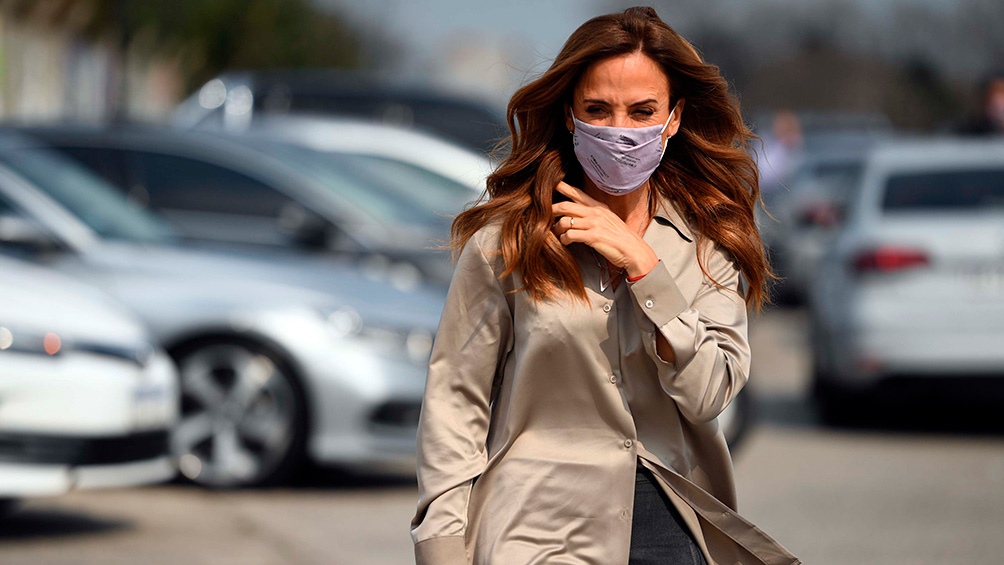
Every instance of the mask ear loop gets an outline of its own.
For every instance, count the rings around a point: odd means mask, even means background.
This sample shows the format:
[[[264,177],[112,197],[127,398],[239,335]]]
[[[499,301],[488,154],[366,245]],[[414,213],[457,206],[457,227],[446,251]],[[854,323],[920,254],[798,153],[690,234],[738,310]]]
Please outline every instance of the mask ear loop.
[[[672,119],[678,104],[671,111],[669,116],[661,131],[660,132],[660,137],[665,131]],[[668,147],[668,142],[672,135],[669,135],[662,143],[663,147],[660,156],[660,161],[661,161]]]

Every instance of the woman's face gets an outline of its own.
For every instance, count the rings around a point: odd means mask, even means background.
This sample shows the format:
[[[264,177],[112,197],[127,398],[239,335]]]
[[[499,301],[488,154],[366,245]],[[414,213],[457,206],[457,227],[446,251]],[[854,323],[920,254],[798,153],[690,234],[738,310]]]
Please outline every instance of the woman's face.
[[[592,125],[634,128],[665,124],[670,115],[670,87],[667,75],[655,61],[639,51],[626,55],[609,58],[595,63],[587,69],[573,91],[572,114],[581,121]],[[685,100],[680,99],[671,121],[663,134],[663,141],[676,133],[679,128]],[[566,119],[568,130],[574,130],[574,124],[570,114]]]

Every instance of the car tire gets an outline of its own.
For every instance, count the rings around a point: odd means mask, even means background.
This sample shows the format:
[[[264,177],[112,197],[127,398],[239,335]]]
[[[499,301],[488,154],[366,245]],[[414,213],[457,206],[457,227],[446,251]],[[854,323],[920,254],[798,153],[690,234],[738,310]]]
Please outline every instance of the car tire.
[[[822,423],[834,426],[853,426],[859,424],[869,416],[871,404],[867,395],[863,392],[850,390],[828,381],[824,378],[816,377],[813,382],[812,395],[818,417]]]
[[[4,519],[14,513],[18,508],[20,501],[19,499],[11,498],[0,498],[0,519]]]
[[[298,468],[304,456],[308,426],[306,395],[290,364],[268,347],[250,341],[222,338],[190,343],[171,352],[179,367],[181,398],[179,422],[172,432],[171,449],[182,478],[201,486],[218,489],[258,487],[281,483]]]

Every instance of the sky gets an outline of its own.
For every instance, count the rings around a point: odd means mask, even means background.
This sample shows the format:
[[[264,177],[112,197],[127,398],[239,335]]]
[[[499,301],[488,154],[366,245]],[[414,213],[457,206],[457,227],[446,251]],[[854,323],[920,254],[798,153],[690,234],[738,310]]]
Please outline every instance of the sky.
[[[348,0],[315,0],[318,4],[331,7],[369,29],[383,33],[401,46],[400,59],[394,69],[409,78],[433,75],[432,80],[460,82],[454,86],[475,90],[497,102],[507,99],[515,88],[530,75],[540,72],[559,51],[565,39],[588,18],[607,11],[610,3],[602,0],[512,0],[488,2],[473,0],[368,0],[364,2]],[[445,61],[462,70],[453,76],[443,77]]]
[[[545,69],[574,29],[591,17],[637,5],[639,1],[609,0],[312,0],[322,7],[328,7],[346,16],[367,33],[376,32],[388,36],[400,46],[398,60],[390,68],[407,78],[423,78],[457,87],[503,103],[520,84]],[[701,0],[676,0],[660,3],[659,15],[684,34],[688,15],[685,6],[701,6]],[[877,19],[887,15],[896,1],[848,0]],[[751,5],[744,0],[720,0],[716,4],[722,17],[744,17]],[[950,10],[957,4],[957,0],[902,0],[911,3],[924,4]],[[810,10],[814,3],[822,4],[824,0],[773,0],[780,3],[790,3],[793,9]]]

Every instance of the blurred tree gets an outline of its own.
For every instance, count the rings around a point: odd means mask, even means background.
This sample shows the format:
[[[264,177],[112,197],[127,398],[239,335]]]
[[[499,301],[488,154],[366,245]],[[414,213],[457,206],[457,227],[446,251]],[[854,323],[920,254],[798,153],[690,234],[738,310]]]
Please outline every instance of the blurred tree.
[[[181,58],[181,70],[188,91],[227,68],[272,68],[317,67],[357,68],[364,65],[361,36],[349,23],[329,10],[321,11],[307,0],[173,0],[169,2],[139,2],[127,0],[98,0],[99,17],[95,18],[95,31],[101,34],[110,30],[119,34],[124,52],[128,52],[140,38],[145,48],[173,52]]]

